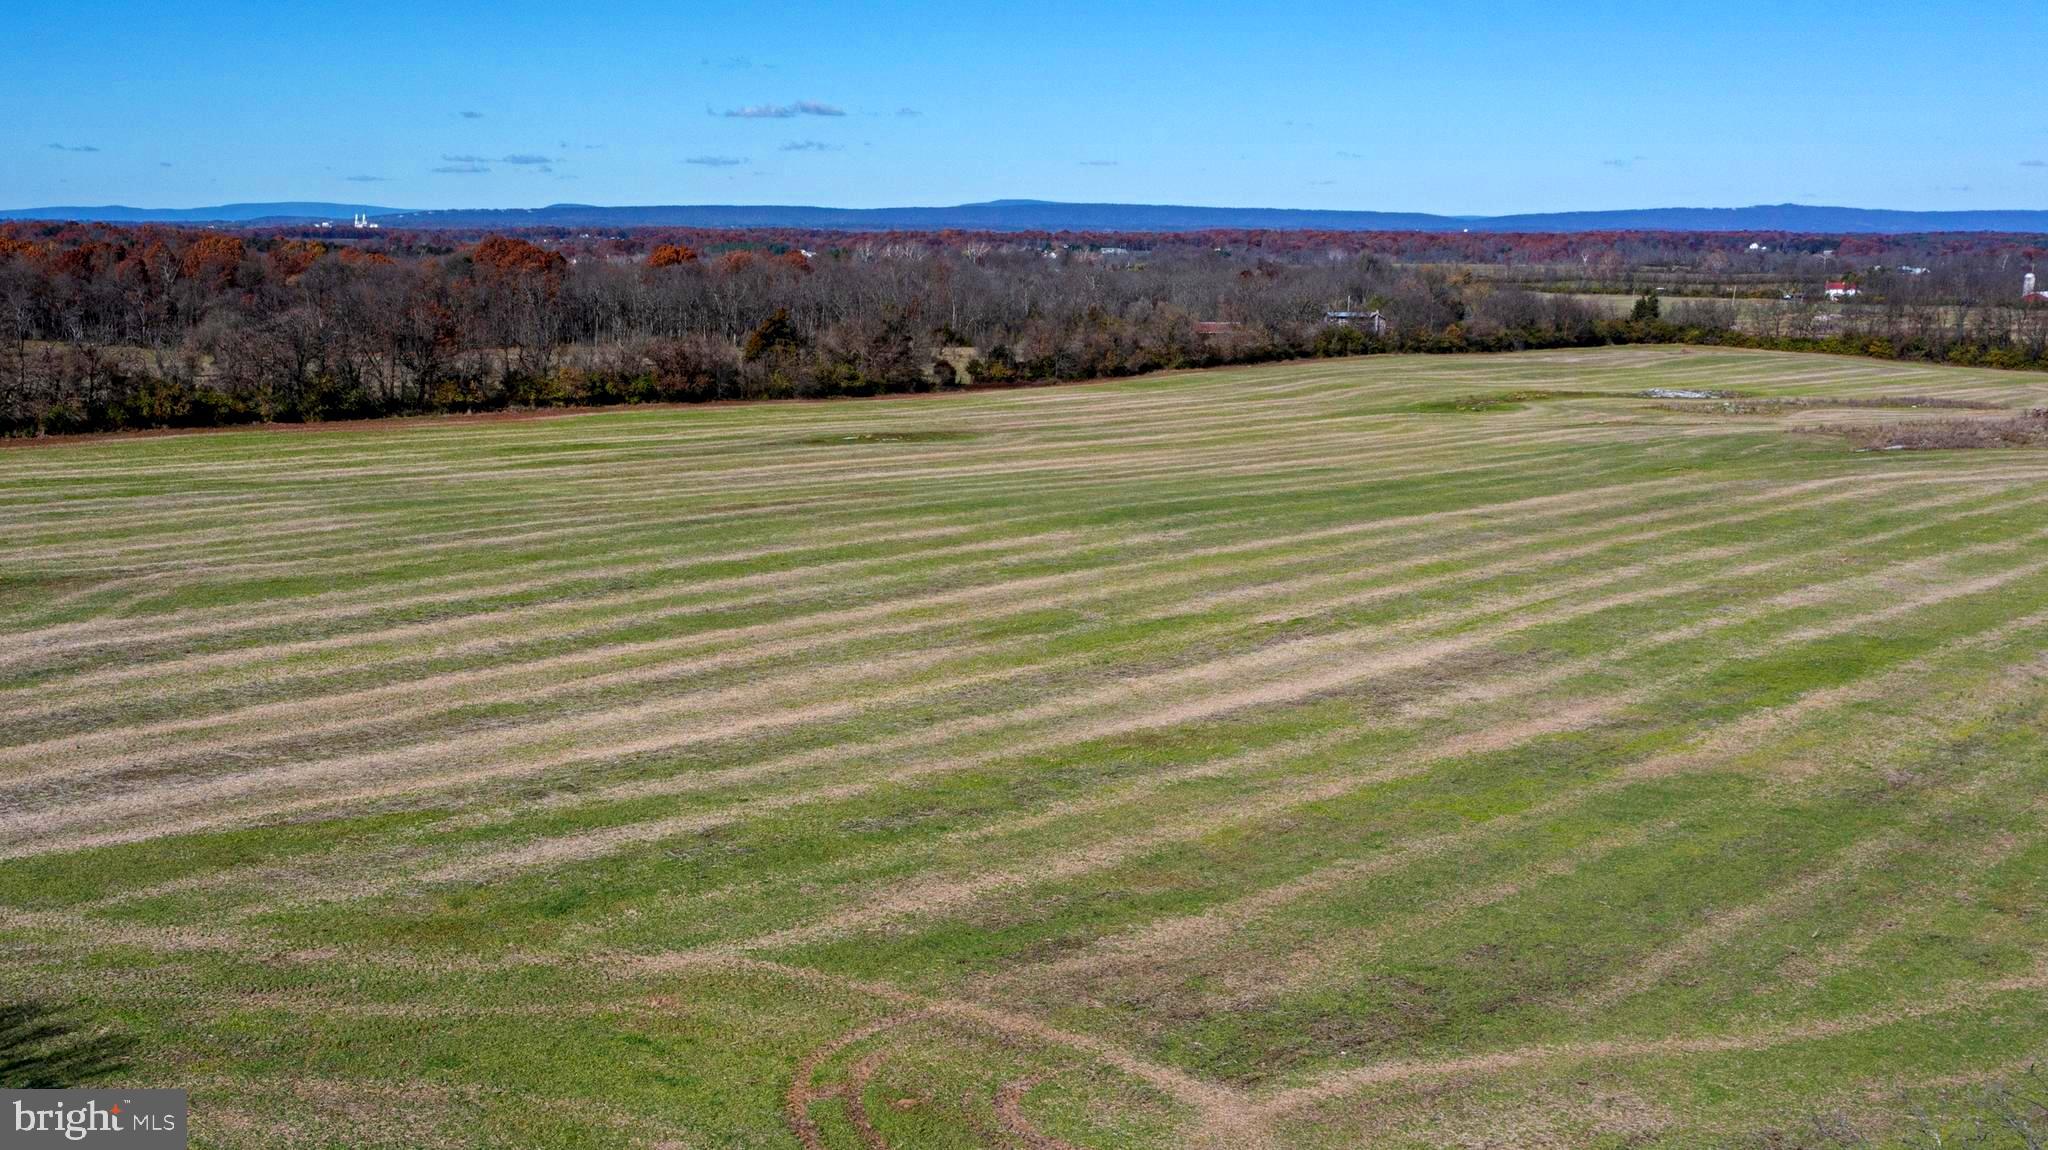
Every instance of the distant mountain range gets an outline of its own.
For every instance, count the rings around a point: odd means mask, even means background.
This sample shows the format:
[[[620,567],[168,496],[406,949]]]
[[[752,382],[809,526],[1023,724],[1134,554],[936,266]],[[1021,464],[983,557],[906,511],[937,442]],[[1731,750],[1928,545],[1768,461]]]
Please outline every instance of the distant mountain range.
[[[174,223],[235,223],[315,221],[323,219],[348,220],[356,213],[367,213],[373,216],[391,214],[395,209],[373,205],[316,202],[278,202],[274,203],[238,203],[180,209],[166,208],[139,208],[120,205],[88,206],[56,206],[21,209],[0,209],[0,219],[55,220],[133,223],[151,222]]]
[[[328,220],[343,224],[360,212],[388,227],[431,228],[598,227],[798,228],[858,231],[955,229],[998,231],[1072,231],[1127,232],[1220,229],[1547,232],[1639,230],[1830,233],[1900,233],[1982,231],[2048,233],[2048,210],[1909,211],[1789,204],[1728,208],[1665,208],[1455,217],[1423,213],[998,200],[946,207],[848,208],[771,205],[680,205],[612,206],[557,204],[535,209],[456,209],[412,210],[374,205],[309,202],[245,203],[181,209],[71,206],[0,210],[0,219],[284,225]]]

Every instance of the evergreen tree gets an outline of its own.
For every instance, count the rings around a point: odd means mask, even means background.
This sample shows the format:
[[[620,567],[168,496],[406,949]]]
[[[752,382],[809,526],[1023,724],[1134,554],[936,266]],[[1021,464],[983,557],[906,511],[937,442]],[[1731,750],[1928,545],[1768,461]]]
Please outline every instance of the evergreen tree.
[[[799,349],[804,342],[785,308],[777,308],[775,312],[749,334],[743,348],[743,358],[749,362],[758,360],[774,351]]]

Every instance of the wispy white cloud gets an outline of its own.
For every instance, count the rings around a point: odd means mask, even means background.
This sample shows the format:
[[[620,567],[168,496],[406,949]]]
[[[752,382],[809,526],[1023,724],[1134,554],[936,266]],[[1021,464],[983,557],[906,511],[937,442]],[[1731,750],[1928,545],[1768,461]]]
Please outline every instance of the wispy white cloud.
[[[842,117],[847,113],[837,106],[815,101],[801,100],[788,104],[763,104],[726,109],[721,115],[728,118],[759,119],[787,119],[799,116]]]

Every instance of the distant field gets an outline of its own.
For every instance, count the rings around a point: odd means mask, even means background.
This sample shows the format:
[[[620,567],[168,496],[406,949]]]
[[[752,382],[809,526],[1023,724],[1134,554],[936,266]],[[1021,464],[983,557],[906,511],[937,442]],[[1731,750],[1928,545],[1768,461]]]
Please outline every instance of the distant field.
[[[1818,357],[1661,348],[1478,357],[1376,357],[975,395],[122,439],[0,448],[0,991],[70,1001],[141,1041],[132,1084],[192,1089],[195,1145],[227,1147],[1240,1147],[2025,1145],[1997,1110],[2048,1042],[2048,456],[2037,449],[1863,452],[1810,426],[1895,418],[1858,407],[1751,418],[1636,397],[1652,386],[1814,397],[1926,396],[2048,407],[2042,377]]]

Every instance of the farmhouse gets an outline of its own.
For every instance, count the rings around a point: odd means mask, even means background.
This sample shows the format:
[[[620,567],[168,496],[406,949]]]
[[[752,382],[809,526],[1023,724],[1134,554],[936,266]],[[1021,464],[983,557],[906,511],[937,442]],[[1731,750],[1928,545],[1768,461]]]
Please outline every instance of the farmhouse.
[[[1369,329],[1374,335],[1384,335],[1387,328],[1387,320],[1379,310],[1364,312],[1341,310],[1325,311],[1324,318],[1325,323],[1338,326],[1356,326]]]
[[[1846,281],[1829,281],[1825,287],[1825,293],[1830,300],[1836,301],[1857,296],[1861,293],[1858,288]]]
[[[2021,301],[2028,303],[2048,302],[2048,291],[2037,290],[2035,274],[2031,271],[2024,274]]]

